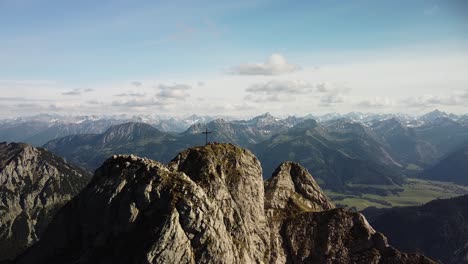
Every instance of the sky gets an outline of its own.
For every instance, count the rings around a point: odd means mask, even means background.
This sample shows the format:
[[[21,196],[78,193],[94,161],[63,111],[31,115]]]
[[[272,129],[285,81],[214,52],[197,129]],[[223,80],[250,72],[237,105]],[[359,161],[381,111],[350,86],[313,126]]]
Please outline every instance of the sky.
[[[0,0],[0,117],[4,118],[45,113],[76,115],[144,114],[174,116],[195,114],[208,115],[250,116],[266,112],[281,116],[349,112],[353,111],[381,113],[392,112],[419,114],[437,108],[452,113],[468,113],[468,0],[414,0],[410,1],[352,0],[283,1],[277,0],[223,1],[176,1],[85,0],[75,1],[53,0]]]

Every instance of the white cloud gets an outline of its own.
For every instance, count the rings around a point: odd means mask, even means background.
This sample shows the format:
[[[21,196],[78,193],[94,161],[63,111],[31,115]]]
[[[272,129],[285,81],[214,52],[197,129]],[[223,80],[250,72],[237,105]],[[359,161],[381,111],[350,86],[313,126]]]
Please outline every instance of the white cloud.
[[[401,101],[403,105],[409,107],[424,108],[438,106],[464,106],[468,105],[468,88],[467,90],[460,92],[453,93],[448,95],[436,95],[428,94],[421,96],[407,98]]]
[[[81,95],[81,91],[79,89],[75,89],[70,91],[64,92],[63,91],[62,95],[68,95],[72,96],[77,95]]]
[[[311,100],[315,99],[319,100],[320,105],[327,106],[343,102],[344,98],[343,94],[347,93],[349,90],[339,85],[323,82],[316,84],[301,80],[274,80],[264,83],[257,83],[250,86],[245,90],[247,93],[243,100],[259,103],[270,102],[289,102],[298,99],[310,98]]]
[[[62,92],[62,95],[73,96],[82,95],[80,94],[91,92],[93,91],[93,89],[89,89],[90,88],[86,89],[74,89],[66,92]]]
[[[0,101],[7,102],[45,102],[52,101],[54,100],[48,99],[38,99],[22,97],[0,97]]]
[[[159,91],[157,94],[157,96],[163,99],[167,99],[184,100],[189,96],[188,89],[189,91],[192,87],[189,85],[182,84],[168,85],[162,85],[162,84],[158,86]]]
[[[139,81],[132,81],[131,84],[132,85],[136,87],[139,87],[143,85],[143,83]]]
[[[257,96],[252,94],[248,94],[243,98],[247,101],[258,103],[278,102],[288,102],[293,101],[296,99],[295,98],[289,95],[278,95],[280,94],[271,95]]]
[[[357,107],[364,108],[381,108],[388,107],[394,105],[394,102],[388,98],[376,97],[372,98],[367,98],[360,101],[356,104]]]
[[[286,59],[283,55],[279,54],[272,54],[267,60],[266,62],[262,63],[249,63],[240,65],[234,68],[232,71],[233,74],[246,75],[277,75],[289,73],[294,72],[300,69],[299,66],[288,63]]]
[[[315,86],[307,82],[299,80],[292,81],[288,80],[273,80],[263,83],[257,83],[250,86],[245,90],[247,94],[244,98],[245,100],[258,103],[263,102],[271,102],[290,101],[294,100],[295,96],[300,95],[311,93],[315,90]]]
[[[145,93],[129,92],[125,93],[122,93],[114,95],[114,96],[119,97],[145,97],[146,95]]]
[[[323,106],[331,106],[335,104],[342,103],[344,102],[344,96],[340,95],[342,94],[336,94],[333,93],[325,95],[321,97],[320,98],[320,105]]]
[[[351,90],[345,86],[341,84],[333,84],[328,82],[324,82],[317,85],[316,86],[317,93],[318,92],[322,94],[320,98],[320,106],[328,107],[334,105],[345,102],[346,98],[345,94],[346,94]]]
[[[137,88],[131,85],[131,81],[121,81],[83,84],[93,89],[93,93],[78,89],[82,96],[64,96],[61,92],[74,91],[75,85],[67,86],[59,82],[42,81],[0,80],[0,90],[2,94],[0,101],[0,117],[9,117],[40,112],[73,114],[146,113],[150,111],[170,115],[198,113],[203,114],[210,114],[214,112],[221,114],[249,115],[269,111],[281,114],[299,114],[355,111],[358,107],[372,111],[416,113],[435,108],[439,108],[449,112],[462,113],[468,112],[468,53],[448,53],[406,54],[399,51],[349,56],[338,54],[324,54],[319,56],[336,56],[341,58],[334,61],[327,58],[321,59],[314,55],[313,61],[322,61],[319,70],[312,66],[286,75],[272,77],[268,75],[244,76],[213,73],[173,76],[161,76],[160,79],[138,77],[140,82],[146,84]],[[221,107],[224,105],[240,106],[245,102],[252,108]],[[60,107],[47,108],[55,102],[61,102]],[[204,85],[198,85],[198,80],[203,80]],[[348,92],[346,86],[353,91]],[[218,106],[219,111],[213,109]]]
[[[154,87],[157,91],[154,95],[154,89],[152,93],[138,93],[132,92],[122,93],[113,95],[122,99],[112,101],[109,105],[119,109],[119,111],[123,111],[131,109],[132,111],[136,109],[143,111],[149,111],[154,108],[161,109],[168,109],[172,107],[177,106],[179,102],[183,101],[190,96],[188,92],[192,87],[188,85],[183,84],[179,84],[169,85],[161,84]]]
[[[300,94],[312,92],[315,86],[305,81],[299,80],[292,81],[290,80],[273,80],[265,83],[260,83],[254,84],[247,88],[245,92],[254,93],[274,94],[281,93],[285,93]]]
[[[94,105],[101,105],[105,104],[101,101],[95,100],[90,100],[86,101],[87,104]]]
[[[316,87],[318,92],[324,92],[322,93],[329,92],[331,91],[331,88],[329,84],[325,83],[319,83],[321,84],[317,84]]]
[[[122,100],[114,101],[110,104],[113,106],[120,107],[131,107],[129,108],[138,107],[146,107],[160,105],[160,102],[158,101],[154,98],[149,98],[147,99],[140,99]]]

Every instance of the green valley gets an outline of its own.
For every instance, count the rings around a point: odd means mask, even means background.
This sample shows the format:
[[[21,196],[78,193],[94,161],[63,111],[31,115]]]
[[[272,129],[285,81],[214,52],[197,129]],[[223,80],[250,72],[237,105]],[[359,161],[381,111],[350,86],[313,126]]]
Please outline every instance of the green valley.
[[[450,198],[466,194],[468,194],[468,186],[463,186],[448,182],[432,181],[413,178],[408,178],[406,183],[400,187],[377,185],[351,184],[350,187],[353,188],[357,187],[364,188],[362,187],[382,190],[387,195],[370,194],[368,193],[346,194],[334,192],[330,190],[325,190],[326,194],[339,206],[345,207],[354,208],[360,211],[368,207],[387,208],[392,207],[421,205],[435,199],[443,199]]]

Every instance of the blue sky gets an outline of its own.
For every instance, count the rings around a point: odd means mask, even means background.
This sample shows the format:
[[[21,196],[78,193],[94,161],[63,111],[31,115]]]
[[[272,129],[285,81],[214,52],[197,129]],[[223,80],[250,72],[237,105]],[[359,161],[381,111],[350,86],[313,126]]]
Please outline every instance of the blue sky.
[[[345,91],[352,100],[336,100],[335,106],[315,104],[315,108],[303,107],[291,110],[298,113],[354,110],[362,100],[387,101],[396,109],[401,109],[400,102],[440,96],[436,87],[414,87],[418,92],[413,95],[400,94],[400,98],[388,98],[384,85],[374,84],[376,92],[370,93],[356,84],[367,80],[345,79],[342,69],[356,64],[381,65],[383,77],[390,64],[397,69],[399,64],[424,66],[429,76],[443,60],[445,70],[452,67],[461,73],[441,76],[435,82],[447,81],[453,97],[465,95],[463,88],[468,88],[462,74],[468,67],[462,60],[467,55],[468,39],[468,1],[417,0],[411,1],[220,1],[129,1],[125,0],[99,1],[0,0],[0,51],[0,89],[8,91],[8,98],[17,98],[13,101],[2,98],[4,107],[8,106],[10,115],[26,114],[30,111],[62,111],[68,113],[102,111],[89,105],[90,99],[101,98],[100,103],[109,107],[119,105],[114,96],[135,89],[131,82],[140,82],[140,94],[157,97],[154,102],[161,100],[161,85],[188,85],[180,101],[162,108],[150,107],[150,102],[142,103],[146,107],[122,108],[118,111],[154,111],[178,114],[193,112],[212,112],[208,107],[182,109],[179,105],[196,104],[197,96],[213,95],[213,100],[223,100],[233,106],[226,112],[235,113],[240,108],[253,112],[268,110],[286,114],[289,102],[299,104],[292,93],[288,102],[282,102],[280,96],[273,102],[247,102],[249,87],[262,83],[308,82],[309,87],[324,83],[349,86],[329,89]],[[285,73],[270,74],[233,74],[232,69],[254,63],[265,63],[273,54],[277,54],[299,70]],[[44,96],[59,103],[72,102],[75,108],[62,109],[36,100],[44,100]],[[82,89],[91,92],[75,93],[75,98],[63,97],[65,92]],[[18,106],[19,97],[24,97],[31,109]],[[457,107],[449,110],[466,113],[461,101]],[[422,102],[423,110],[441,105]],[[389,107],[373,107],[372,111],[391,111]],[[307,79],[311,75],[322,76],[317,80]],[[122,104],[136,98],[119,99]],[[414,77],[410,76],[407,83],[415,83]],[[332,72],[319,72],[324,67]],[[420,86],[429,80],[420,80]],[[403,85],[399,90],[406,90],[407,86]],[[311,97],[324,96],[311,93]]]

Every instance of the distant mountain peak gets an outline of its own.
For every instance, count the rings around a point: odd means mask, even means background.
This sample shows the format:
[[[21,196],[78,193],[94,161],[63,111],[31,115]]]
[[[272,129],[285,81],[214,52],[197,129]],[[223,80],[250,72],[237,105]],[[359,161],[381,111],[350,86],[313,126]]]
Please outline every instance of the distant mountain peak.
[[[280,120],[279,119],[273,116],[268,112],[267,112],[263,114],[255,117],[250,120],[251,122],[251,123],[268,122],[274,122],[278,120]]]
[[[273,115],[272,116],[270,112],[267,112],[263,114],[258,116],[258,117],[265,118],[274,118]]]
[[[143,129],[158,131],[157,129],[153,127],[149,124],[142,122],[127,122],[125,123],[124,123],[116,125],[110,127],[106,132],[109,132],[121,129],[142,130]]]
[[[440,110],[436,108],[437,109],[435,109],[428,114],[441,114],[446,115],[446,113],[442,111],[440,111]]]
[[[440,109],[436,109],[432,111],[427,113],[422,116],[421,115],[421,119],[425,120],[426,121],[432,121],[437,118],[444,117],[448,117],[449,115],[445,112],[438,110]]]
[[[114,142],[129,141],[133,140],[137,138],[142,138],[155,136],[163,134],[159,130],[150,125],[146,123],[134,122],[129,122],[117,125],[116,125],[109,128],[106,132],[101,135],[101,143],[106,144]]]

